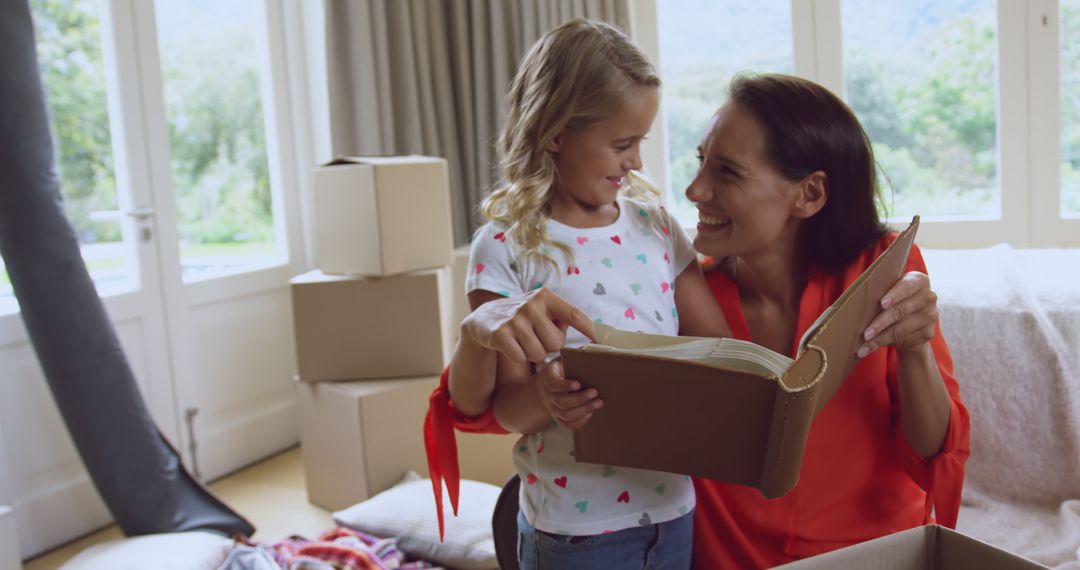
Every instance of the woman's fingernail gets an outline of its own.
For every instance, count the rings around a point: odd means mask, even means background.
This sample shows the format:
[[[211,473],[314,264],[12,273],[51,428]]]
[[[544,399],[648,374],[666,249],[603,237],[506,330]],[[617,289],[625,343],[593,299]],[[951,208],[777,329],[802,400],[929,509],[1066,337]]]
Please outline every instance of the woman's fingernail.
[[[891,297],[884,297],[881,302],[883,308],[888,308],[892,305],[892,301]]]
[[[868,347],[864,346],[863,346],[858,349],[857,354],[858,358],[864,358],[869,352],[869,351]]]
[[[575,381],[570,381],[569,386],[570,391],[576,391],[580,389],[581,387],[580,383],[579,383]]]
[[[592,399],[597,397],[598,396],[598,392],[594,389],[590,389],[586,394],[589,399]]]
[[[865,331],[864,335],[864,339],[866,340],[870,340],[874,337],[876,332],[873,328],[870,328]]]

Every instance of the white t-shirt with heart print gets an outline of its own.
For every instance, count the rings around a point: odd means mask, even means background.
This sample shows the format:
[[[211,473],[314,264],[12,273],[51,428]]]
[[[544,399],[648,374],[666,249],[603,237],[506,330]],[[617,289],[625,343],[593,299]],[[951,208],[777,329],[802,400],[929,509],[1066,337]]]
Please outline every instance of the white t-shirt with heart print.
[[[465,291],[484,290],[512,297],[544,286],[583,310],[595,320],[621,329],[677,336],[679,328],[674,296],[674,280],[694,259],[696,254],[685,232],[662,207],[619,197],[620,216],[612,225],[595,228],[574,228],[549,219],[546,227],[550,238],[568,245],[574,253],[572,263],[556,248],[550,254],[559,263],[557,272],[548,265],[521,258],[504,228],[491,223],[482,226],[473,237]],[[638,469],[575,462],[571,431],[553,422],[537,434],[523,435],[514,448],[514,463],[521,480],[520,508],[532,526],[545,532],[578,536],[595,534],[672,520],[691,511],[696,501],[689,476]],[[569,328],[566,344],[571,347],[583,346],[590,341],[578,331]]]

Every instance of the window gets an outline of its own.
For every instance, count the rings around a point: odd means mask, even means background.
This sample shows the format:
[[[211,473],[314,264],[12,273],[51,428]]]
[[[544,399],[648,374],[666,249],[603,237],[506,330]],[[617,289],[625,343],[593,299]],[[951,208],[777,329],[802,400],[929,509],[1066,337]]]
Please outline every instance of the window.
[[[875,146],[888,218],[906,221],[915,212],[924,216],[919,242],[925,247],[984,247],[1005,241],[1015,247],[1080,247],[1080,56],[1080,0],[922,0],[886,2],[871,0],[790,0],[751,4],[718,0],[635,1],[634,38],[661,64],[665,129],[656,128],[652,149],[667,148],[666,162],[655,170],[674,212],[688,225],[693,219],[682,195],[694,165],[689,155],[733,72],[740,70],[793,72],[841,94],[859,117]],[[647,164],[658,162],[658,150],[648,157]]]
[[[1061,204],[1060,211],[1063,216],[1080,217],[1080,0],[1061,0],[1060,11],[1060,81],[1061,169]]]
[[[265,57],[259,52],[258,15],[262,8],[256,0],[222,2],[158,0],[155,7],[169,134],[183,280],[188,281],[280,261],[270,184],[260,74]]]
[[[659,16],[660,70],[664,84],[662,100],[666,122],[669,167],[668,202],[672,212],[684,225],[692,226],[697,224],[697,211],[684,196],[698,166],[696,151],[710,117],[724,101],[728,83],[735,74],[743,71],[793,73],[791,0],[765,0],[751,4],[734,0],[675,0],[662,2]],[[723,33],[717,33],[717,22],[740,21],[740,26],[725,26]]]
[[[1000,187],[997,174],[996,15],[994,1],[883,2],[872,0],[843,0],[841,25],[846,98],[870,137],[880,169],[881,186],[892,217],[907,219],[917,213],[928,219],[947,216],[964,216],[992,219],[1000,218]]]

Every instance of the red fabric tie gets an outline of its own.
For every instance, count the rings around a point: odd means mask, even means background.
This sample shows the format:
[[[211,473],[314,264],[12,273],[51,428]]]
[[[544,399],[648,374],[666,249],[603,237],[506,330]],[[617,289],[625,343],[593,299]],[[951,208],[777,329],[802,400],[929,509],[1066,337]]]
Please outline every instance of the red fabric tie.
[[[429,407],[424,422],[424,439],[430,477],[434,492],[440,540],[444,539],[444,525],[442,488],[444,481],[454,515],[457,516],[460,484],[460,474],[454,429],[470,433],[484,433],[503,434],[510,433],[499,425],[491,408],[477,417],[468,417],[462,414],[453,406],[448,388],[449,369],[445,368],[441,374],[439,386],[433,390],[429,400]]]

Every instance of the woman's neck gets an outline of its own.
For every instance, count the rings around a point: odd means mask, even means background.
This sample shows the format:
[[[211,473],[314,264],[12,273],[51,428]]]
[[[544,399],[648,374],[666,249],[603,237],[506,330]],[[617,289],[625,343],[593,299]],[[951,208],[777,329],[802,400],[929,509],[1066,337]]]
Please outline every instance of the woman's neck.
[[[794,239],[784,245],[776,244],[768,249],[751,255],[730,258],[726,260],[726,268],[739,290],[744,303],[767,303],[783,309],[797,309],[807,278],[807,271],[805,263],[800,261]]]

